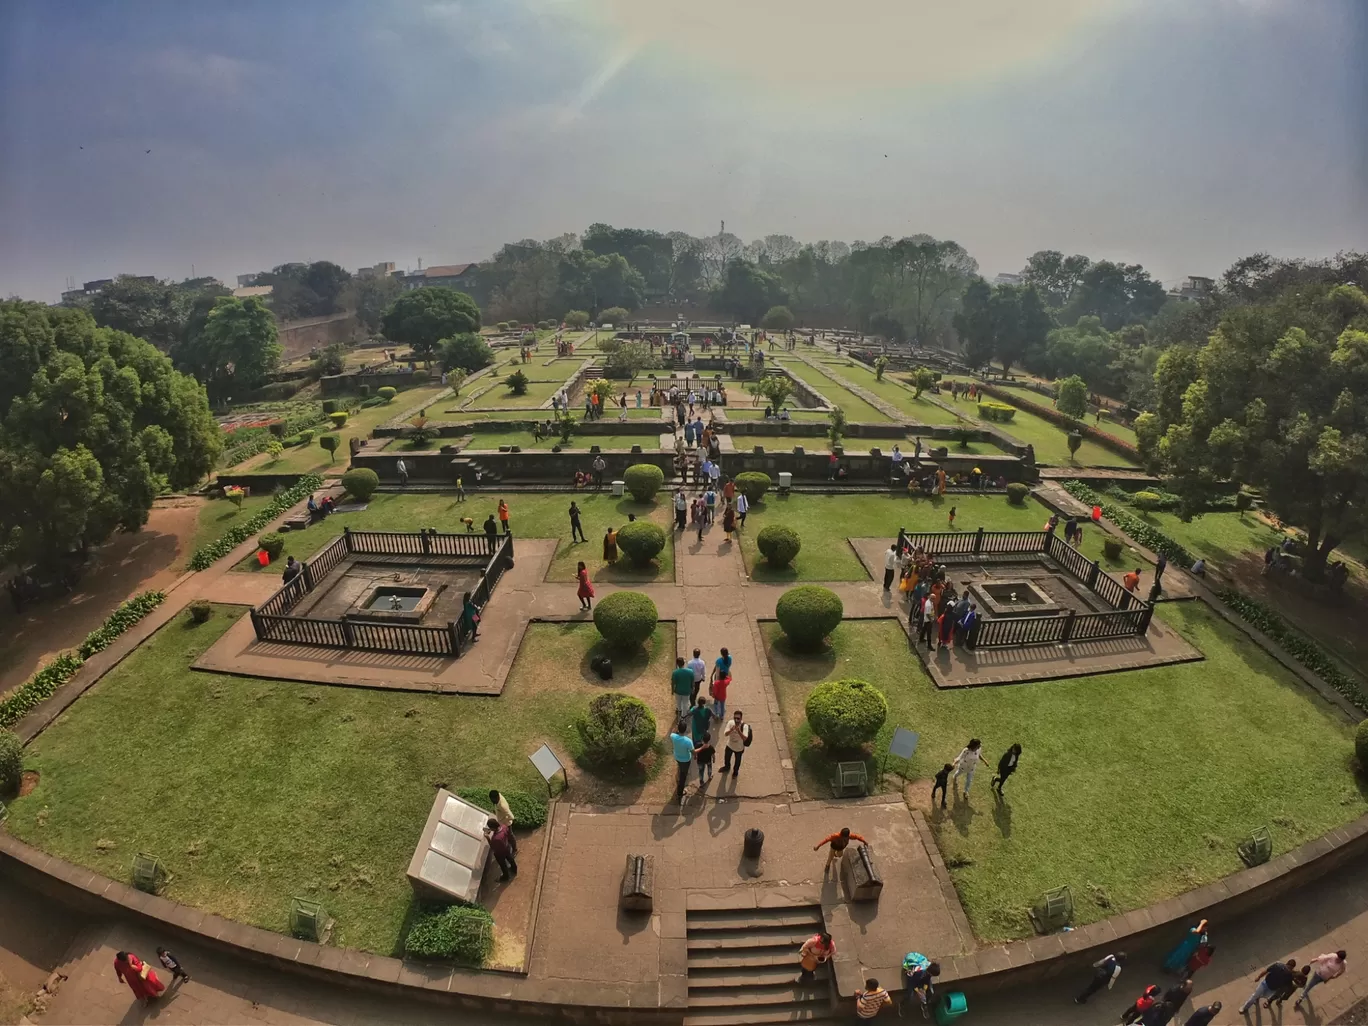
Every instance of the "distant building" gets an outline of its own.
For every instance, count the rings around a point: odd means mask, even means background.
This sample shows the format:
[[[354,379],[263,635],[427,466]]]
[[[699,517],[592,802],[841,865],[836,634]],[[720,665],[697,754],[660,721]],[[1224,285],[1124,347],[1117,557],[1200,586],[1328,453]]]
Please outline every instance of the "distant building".
[[[113,283],[113,279],[100,279],[83,283],[83,290],[86,295],[93,295],[99,293],[104,287]],[[156,279],[147,279],[151,281]]]
[[[232,295],[236,298],[244,298],[255,297],[262,298],[269,297],[273,292],[273,285],[249,285],[239,287],[233,290]]]
[[[1211,295],[1215,288],[1214,278],[1198,276],[1188,276],[1176,287],[1169,290],[1168,297],[1183,300],[1194,301]]]
[[[474,287],[478,265],[471,263],[449,265],[437,265],[398,276],[405,289],[411,289],[429,286],[444,286],[467,291]]]
[[[257,273],[251,273],[247,274],[239,274],[236,278],[238,288],[252,286],[258,276]]]
[[[365,267],[358,269],[355,276],[362,279],[366,279],[387,277],[393,275],[396,269],[396,263],[392,262],[381,262],[369,267]]]
[[[1021,274],[1013,273],[998,273],[993,282],[994,285],[1005,285],[1016,286],[1022,284],[1023,279]]]

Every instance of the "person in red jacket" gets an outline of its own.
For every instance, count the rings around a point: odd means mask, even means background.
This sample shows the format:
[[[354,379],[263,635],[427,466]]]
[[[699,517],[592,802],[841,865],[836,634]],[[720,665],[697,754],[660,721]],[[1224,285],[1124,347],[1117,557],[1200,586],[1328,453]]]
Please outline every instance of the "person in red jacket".
[[[864,844],[868,843],[865,838],[852,832],[849,827],[844,827],[837,833],[833,833],[815,845],[813,850],[817,851],[824,845],[830,845],[827,861],[824,867],[824,874],[830,870],[831,866],[839,861],[852,839]]]

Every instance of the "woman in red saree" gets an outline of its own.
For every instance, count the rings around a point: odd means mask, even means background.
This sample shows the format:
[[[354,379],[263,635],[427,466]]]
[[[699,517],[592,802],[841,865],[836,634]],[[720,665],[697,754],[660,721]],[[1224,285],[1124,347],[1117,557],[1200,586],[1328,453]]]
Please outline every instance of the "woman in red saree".
[[[128,985],[136,997],[140,999],[146,1004],[159,997],[165,990],[165,985],[161,983],[154,971],[134,954],[121,951],[116,954],[114,965],[116,976]]]
[[[582,609],[590,610],[595,592],[590,581],[585,562],[579,561],[576,574],[578,582],[577,594],[580,600]]]

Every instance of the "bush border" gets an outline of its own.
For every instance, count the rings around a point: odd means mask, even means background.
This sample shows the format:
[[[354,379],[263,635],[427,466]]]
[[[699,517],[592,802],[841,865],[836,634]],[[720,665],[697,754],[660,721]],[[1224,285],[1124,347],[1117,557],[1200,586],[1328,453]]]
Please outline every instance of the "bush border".
[[[217,539],[197,549],[188,563],[189,570],[198,571],[207,568],[266,526],[273,520],[323,484],[323,478],[315,473],[304,476],[292,487],[276,495],[268,505],[244,522],[233,526]]]
[[[1077,430],[1085,437],[1110,450],[1115,454],[1129,459],[1142,466],[1144,462],[1137,447],[1117,437],[1085,423],[1068,417],[1053,408],[1044,406],[1022,398],[996,386],[982,382],[976,382],[978,389],[1001,401],[1038,416],[1065,430]]]

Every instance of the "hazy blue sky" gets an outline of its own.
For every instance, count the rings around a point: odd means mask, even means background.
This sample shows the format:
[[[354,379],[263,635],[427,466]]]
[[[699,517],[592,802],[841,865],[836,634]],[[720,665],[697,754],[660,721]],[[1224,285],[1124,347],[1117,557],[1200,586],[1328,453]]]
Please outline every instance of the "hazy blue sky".
[[[405,266],[483,259],[505,241],[579,231],[594,221],[704,234],[726,226],[746,240],[769,233],[849,241],[924,232],[961,241],[991,277],[1043,247],[1143,262],[1162,278],[1215,273],[1252,250],[1312,256],[1368,246],[1368,10],[1365,0],[502,0],[389,4],[341,0],[246,2],[0,0],[0,293],[54,300],[67,282],[126,273],[233,276],[289,260],[333,259],[350,268],[387,259]]]

